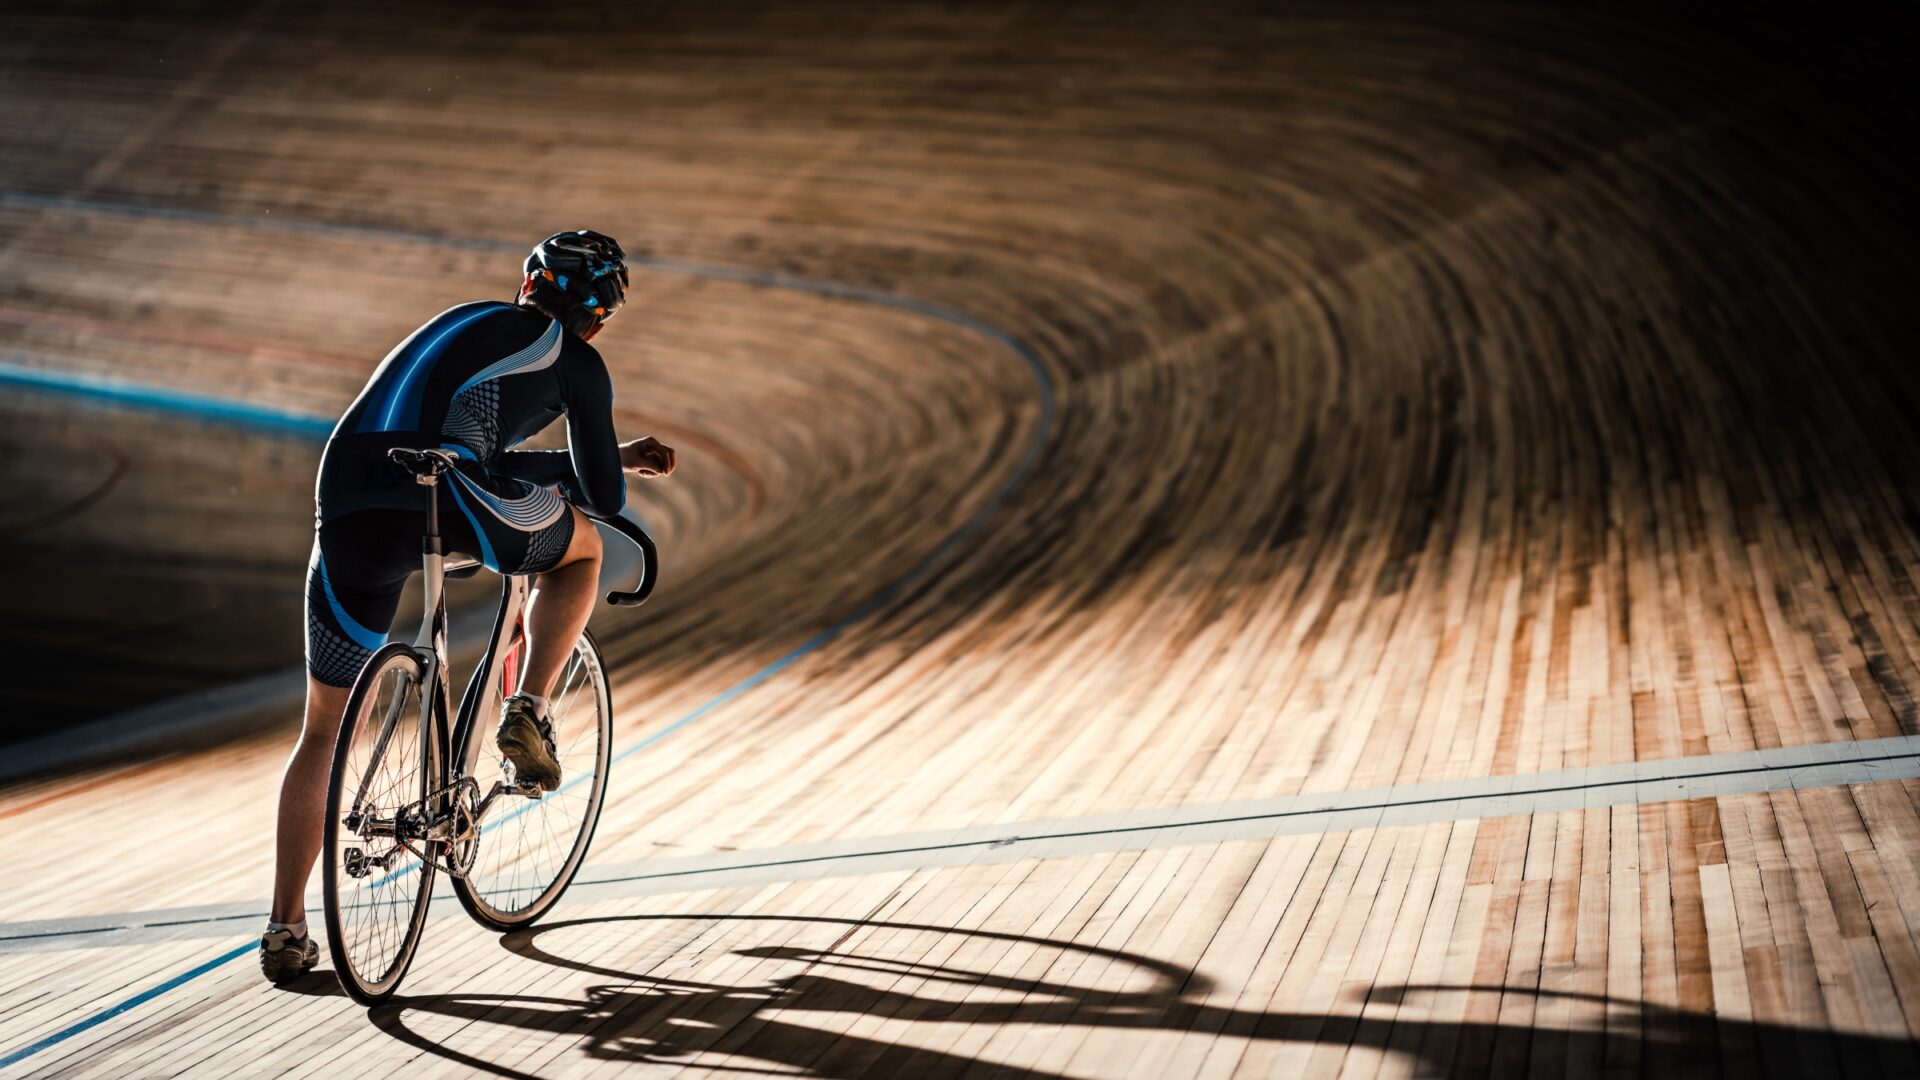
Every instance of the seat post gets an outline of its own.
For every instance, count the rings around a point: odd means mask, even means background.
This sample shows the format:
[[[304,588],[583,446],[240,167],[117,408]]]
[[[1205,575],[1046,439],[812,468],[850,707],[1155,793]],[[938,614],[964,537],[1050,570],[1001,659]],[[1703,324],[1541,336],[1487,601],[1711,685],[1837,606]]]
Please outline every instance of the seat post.
[[[428,509],[426,527],[422,549],[423,555],[443,555],[440,535],[438,528],[438,476],[425,485],[428,489]]]
[[[431,648],[439,663],[444,663],[446,655],[446,615],[443,595],[444,573],[442,541],[438,526],[438,492],[440,468],[433,468],[416,478],[428,489],[428,501],[426,531],[422,540],[422,562],[425,610],[417,645]]]

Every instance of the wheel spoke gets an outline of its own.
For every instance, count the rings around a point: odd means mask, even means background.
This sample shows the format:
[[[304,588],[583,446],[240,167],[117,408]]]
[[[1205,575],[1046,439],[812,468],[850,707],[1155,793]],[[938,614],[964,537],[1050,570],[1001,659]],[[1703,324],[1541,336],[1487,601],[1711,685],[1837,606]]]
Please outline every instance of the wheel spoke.
[[[328,827],[334,841],[327,853],[331,886],[327,900],[336,924],[333,946],[342,975],[369,996],[391,988],[407,960],[431,879],[418,857],[395,837],[348,828],[343,818],[356,805],[364,821],[395,821],[421,801],[428,789],[431,743],[420,704],[423,689],[411,658],[398,653],[364,676],[369,682],[357,696],[358,708],[344,720],[343,761],[330,791]],[[394,726],[382,746],[379,734],[390,717]]]
[[[531,920],[549,906],[574,873],[582,856],[604,793],[604,766],[610,722],[608,697],[598,656],[584,639],[567,660],[550,698],[549,716],[553,721],[563,777],[562,789],[518,805],[509,804],[484,828],[474,866],[462,888],[494,922],[509,924]]]

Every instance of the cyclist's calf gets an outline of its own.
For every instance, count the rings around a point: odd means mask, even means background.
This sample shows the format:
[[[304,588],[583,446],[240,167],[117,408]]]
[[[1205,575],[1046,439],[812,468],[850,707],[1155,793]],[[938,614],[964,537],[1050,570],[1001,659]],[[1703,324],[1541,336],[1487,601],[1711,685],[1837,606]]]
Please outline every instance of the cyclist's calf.
[[[307,880],[322,845],[322,820],[328,773],[350,688],[332,686],[308,676],[306,707],[301,735],[284,773],[277,815],[277,835],[274,895],[270,918],[276,922],[295,923],[305,919],[304,897]]]
[[[578,508],[568,507],[575,523],[568,547],[554,567],[536,576],[525,622],[529,650],[520,692],[545,698],[584,628],[596,599],[603,543],[595,526]]]

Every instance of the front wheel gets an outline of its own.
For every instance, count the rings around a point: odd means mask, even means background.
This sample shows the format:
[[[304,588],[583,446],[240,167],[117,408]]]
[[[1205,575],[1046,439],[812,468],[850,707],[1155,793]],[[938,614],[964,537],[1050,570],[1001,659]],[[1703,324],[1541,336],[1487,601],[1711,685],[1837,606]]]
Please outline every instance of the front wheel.
[[[418,853],[433,851],[424,838],[433,809],[426,802],[440,776],[443,715],[436,706],[437,688],[426,683],[426,666],[412,647],[395,641],[373,654],[353,687],[338,736],[327,794],[323,852],[325,913],[330,954],[342,986],[354,1000],[369,1006],[390,998],[408,969],[421,937],[434,882],[435,864]]]
[[[501,931],[528,926],[552,908],[576,875],[591,842],[605,795],[611,743],[611,702],[600,653],[591,635],[583,632],[548,697],[562,779],[560,788],[539,798],[514,797],[497,802],[482,823],[471,870],[453,882],[457,897],[476,922]],[[476,775],[482,792],[500,777],[490,729],[475,735],[484,740]],[[497,706],[500,696],[487,699]]]

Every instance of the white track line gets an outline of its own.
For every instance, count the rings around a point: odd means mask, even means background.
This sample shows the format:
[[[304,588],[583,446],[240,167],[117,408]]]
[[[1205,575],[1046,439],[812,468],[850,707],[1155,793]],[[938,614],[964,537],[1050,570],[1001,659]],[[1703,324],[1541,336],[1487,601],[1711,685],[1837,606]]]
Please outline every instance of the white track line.
[[[1920,736],[1905,736],[1471,779],[1004,824],[587,867],[567,895],[570,901],[633,897],[872,873],[1376,828],[1920,778]],[[0,924],[0,954],[67,950],[189,938],[223,937],[250,931],[266,915],[265,901]]]

